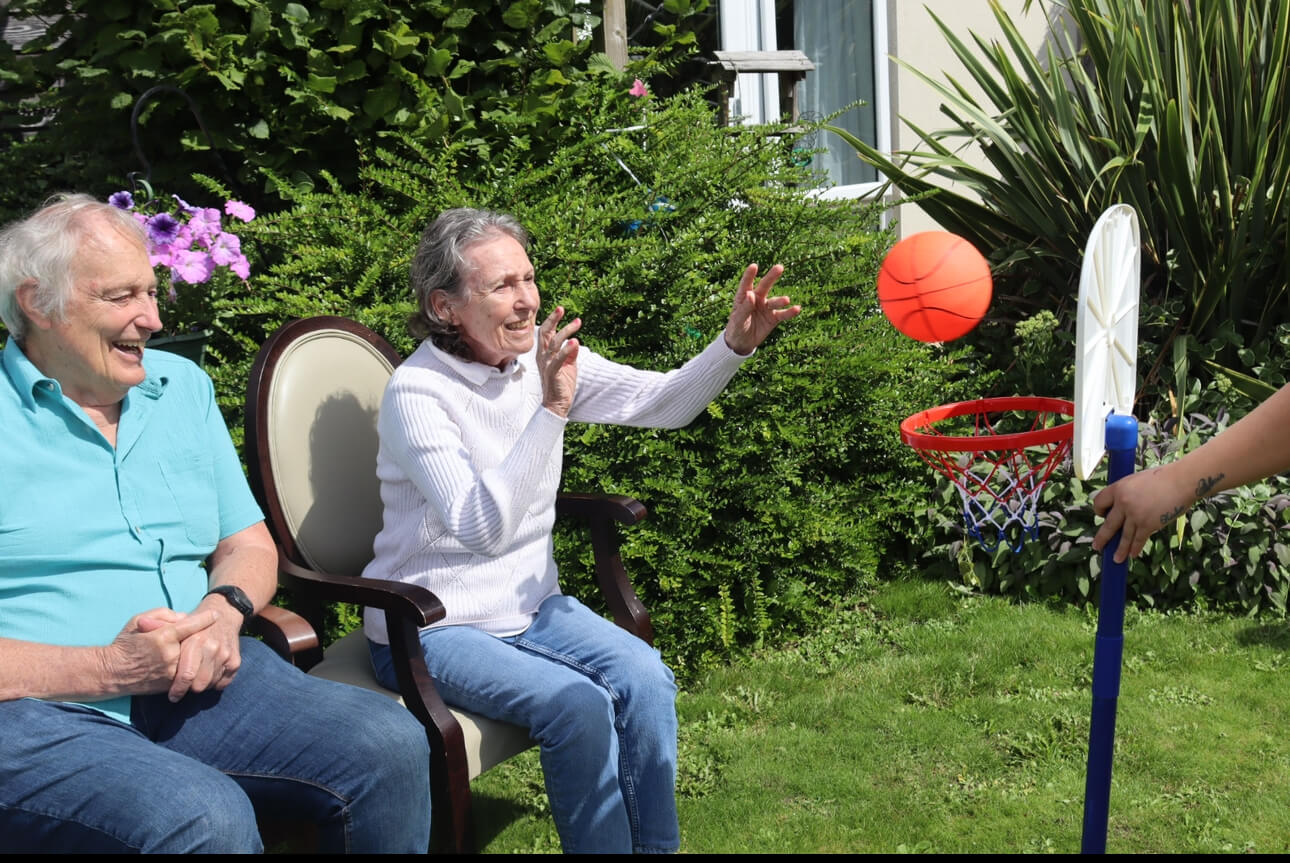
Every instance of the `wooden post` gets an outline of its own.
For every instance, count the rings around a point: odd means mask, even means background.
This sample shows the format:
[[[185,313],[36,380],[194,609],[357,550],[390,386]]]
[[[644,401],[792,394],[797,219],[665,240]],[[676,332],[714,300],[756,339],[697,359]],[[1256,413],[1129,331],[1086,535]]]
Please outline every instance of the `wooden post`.
[[[621,69],[625,68],[628,59],[627,26],[625,0],[604,0],[602,20],[605,40],[605,53],[616,68]]]

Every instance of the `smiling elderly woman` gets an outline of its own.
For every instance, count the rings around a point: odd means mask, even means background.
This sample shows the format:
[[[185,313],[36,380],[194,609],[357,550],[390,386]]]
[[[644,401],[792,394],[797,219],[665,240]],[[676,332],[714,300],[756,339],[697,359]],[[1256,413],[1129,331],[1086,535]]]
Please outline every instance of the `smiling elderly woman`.
[[[776,265],[755,285],[757,265],[745,268],[725,331],[700,354],[668,374],[615,364],[578,344],[579,319],[566,323],[559,305],[537,326],[540,298],[525,231],[511,216],[466,208],[444,212],[425,231],[411,269],[418,309],[413,328],[425,341],[395,372],[382,399],[378,464],[385,519],[365,576],[420,584],[436,592],[448,612],[444,620],[420,632],[428,666],[446,703],[527,728],[538,743],[552,812],[565,852],[676,851],[680,841],[675,801],[676,725],[674,677],[653,648],[561,593],[552,552],[552,530],[565,424],[570,421],[676,428],[686,425],[722,390],[744,360],[782,322],[801,312],[788,298],[766,296],[783,271]],[[382,615],[368,610],[364,619],[375,668],[386,686],[397,689]]]

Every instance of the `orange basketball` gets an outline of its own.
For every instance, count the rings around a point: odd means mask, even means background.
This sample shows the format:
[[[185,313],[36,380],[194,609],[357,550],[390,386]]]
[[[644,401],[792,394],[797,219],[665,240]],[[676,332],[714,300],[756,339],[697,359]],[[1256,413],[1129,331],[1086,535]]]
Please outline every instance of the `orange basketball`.
[[[896,243],[888,253],[881,266],[877,281],[878,298],[884,314],[899,331],[912,338],[925,342],[947,342],[963,336],[979,323],[989,307],[992,295],[992,279],[988,263],[976,248],[961,236],[943,231],[928,231],[914,234]]]

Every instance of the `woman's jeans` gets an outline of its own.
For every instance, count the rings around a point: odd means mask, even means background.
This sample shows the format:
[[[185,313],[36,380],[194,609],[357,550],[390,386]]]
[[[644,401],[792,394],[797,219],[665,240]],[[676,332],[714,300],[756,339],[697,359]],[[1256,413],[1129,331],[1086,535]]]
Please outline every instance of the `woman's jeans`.
[[[430,834],[429,750],[424,729],[405,708],[383,695],[305,675],[255,639],[241,638],[242,666],[225,690],[190,694],[172,705],[165,694],[134,697],[130,725],[83,706],[29,699],[0,702],[0,851],[110,851],[238,853],[263,851],[255,815],[315,822],[324,850],[358,852],[425,852]]]
[[[420,635],[429,670],[444,701],[451,706],[527,728],[538,743],[548,798],[565,853],[673,852],[679,847],[675,786],[677,728],[674,677],[654,648],[569,597],[559,595],[546,599],[530,627],[520,635],[498,638],[466,625],[423,629]],[[370,642],[376,674],[386,687],[397,689],[389,647]]]

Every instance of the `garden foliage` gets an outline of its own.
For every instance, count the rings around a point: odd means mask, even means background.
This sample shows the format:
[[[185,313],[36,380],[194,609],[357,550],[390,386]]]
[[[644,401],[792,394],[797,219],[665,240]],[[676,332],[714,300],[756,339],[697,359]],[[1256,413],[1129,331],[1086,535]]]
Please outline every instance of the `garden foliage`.
[[[619,74],[603,55],[597,5],[566,0],[324,0],[312,4],[283,0],[10,0],[5,11],[10,17],[40,19],[49,29],[17,52],[0,41],[0,128],[39,128],[39,133],[8,148],[0,160],[8,175],[24,177],[23,195],[68,188],[105,195],[122,187],[127,171],[144,169],[132,148],[130,118],[137,99],[155,87],[179,87],[193,100],[210,136],[209,142],[185,99],[169,89],[158,92],[139,106],[140,155],[150,163],[154,185],[182,194],[195,194],[188,181],[192,171],[209,172],[262,211],[280,206],[282,188],[313,189],[323,170],[348,189],[355,181],[361,143],[390,132],[429,144],[459,140],[481,161],[504,149],[518,149],[541,159],[580,131],[578,104],[582,90],[599,77]],[[653,50],[636,64],[647,70],[685,53],[694,37],[685,23],[707,7],[707,0],[670,0],[652,21]],[[35,204],[3,195],[0,206],[13,214]]]
[[[1290,352],[1283,322],[1289,309],[1286,205],[1290,194],[1290,139],[1282,133],[1290,119],[1290,1],[1177,3],[1172,0],[1076,0],[1035,3],[1053,27],[1037,55],[997,0],[990,2],[1003,39],[993,42],[937,24],[967,76],[941,80],[912,69],[941,95],[946,128],[919,130],[917,148],[888,157],[835,128],[894,185],[912,196],[947,229],[967,237],[993,260],[997,293],[988,319],[964,341],[981,365],[1000,373],[979,395],[1029,394],[1070,397],[1073,387],[1075,301],[1084,247],[1096,218],[1111,204],[1128,203],[1139,213],[1143,242],[1137,402],[1146,467],[1200,445],[1217,426],[1206,417],[1240,416],[1286,381]],[[1165,606],[1198,602],[1284,614],[1289,575],[1281,478],[1206,500],[1174,532],[1159,532],[1130,571],[1129,594],[1138,601]],[[1095,596],[1098,563],[1087,547],[1095,526],[1086,485],[1070,477],[1069,467],[1058,470],[1045,492],[1045,541],[991,555],[961,543],[951,488],[942,486],[942,504],[928,514],[939,536],[928,568],[970,588],[1085,601]],[[964,157],[970,143],[985,157],[982,165]]]
[[[588,105],[587,120],[602,129],[538,162],[519,151],[502,154],[488,167],[472,171],[458,148],[428,149],[409,137],[376,152],[362,170],[363,190],[302,193],[291,210],[259,217],[243,231],[244,242],[285,250],[285,256],[258,276],[258,289],[235,302],[244,357],[213,372],[233,427],[253,349],[273,327],[296,315],[330,313],[353,316],[382,332],[407,354],[408,265],[421,229],[441,208],[468,205],[511,211],[529,228],[545,313],[559,303],[583,320],[582,343],[616,360],[660,371],[675,367],[721,335],[741,270],[749,262],[787,267],[779,286],[805,309],[761,347],[707,412],[685,429],[666,431],[571,425],[566,433],[565,489],[629,494],[645,502],[651,516],[624,533],[623,557],[653,615],[661,648],[683,673],[736,653],[743,646],[809,627],[833,603],[912,554],[913,515],[932,490],[931,478],[896,434],[903,415],[944,398],[961,371],[946,354],[899,336],[878,312],[873,289],[877,263],[890,242],[871,206],[816,200],[805,193],[814,181],[783,128],[722,129],[700,93],[632,99],[625,83]],[[583,539],[560,531],[556,540],[567,589],[590,596],[589,552]]]
[[[963,80],[918,74],[940,94],[948,126],[934,130],[917,129],[919,147],[888,157],[851,137],[857,152],[904,192],[925,196],[920,204],[947,229],[962,234],[990,255],[1003,288],[977,340],[999,369],[1008,366],[1006,324],[1050,308],[1072,329],[1079,261],[1092,226],[1108,205],[1130,203],[1142,220],[1144,304],[1162,307],[1165,315],[1143,321],[1143,338],[1161,353],[1141,356],[1146,400],[1167,402],[1172,389],[1179,417],[1193,378],[1210,380],[1220,372],[1248,396],[1262,399],[1285,380],[1286,354],[1277,355],[1273,368],[1253,369],[1240,348],[1267,342],[1289,311],[1286,211],[1290,194],[1290,33],[1290,1],[1182,3],[1171,0],[1075,0],[1034,3],[1054,26],[1037,56],[997,0],[990,4],[1003,36],[1001,43],[953,31],[937,19],[946,43],[968,72]],[[978,148],[986,163],[978,166],[964,156],[969,142]]]

